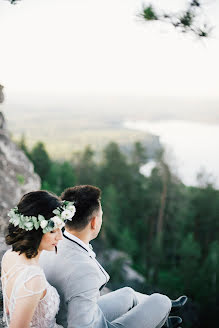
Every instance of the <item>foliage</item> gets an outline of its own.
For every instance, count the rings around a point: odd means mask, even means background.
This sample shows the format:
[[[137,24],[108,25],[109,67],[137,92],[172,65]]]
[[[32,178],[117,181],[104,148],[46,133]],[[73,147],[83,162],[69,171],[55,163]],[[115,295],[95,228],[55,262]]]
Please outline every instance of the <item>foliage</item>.
[[[46,180],[45,179],[50,169],[50,167],[51,161],[43,143],[42,142],[38,142],[33,148],[31,152],[30,153],[30,157],[34,164],[35,169],[36,173],[38,173],[42,180]]]
[[[75,185],[76,180],[75,178],[75,174],[71,164],[68,162],[61,162],[55,161],[51,163],[49,170],[46,176],[46,179],[42,181],[42,188],[48,190],[49,190],[59,195],[61,194],[63,190],[74,185]]]
[[[19,174],[16,175],[17,180],[20,185],[24,185],[25,183],[25,177],[23,175]]]
[[[94,160],[95,153],[92,149],[91,146],[88,145],[84,150],[83,152],[78,152],[73,154],[72,163],[74,167],[76,174],[76,183],[79,184],[95,184],[97,183],[96,178],[97,180],[96,164]]]
[[[151,4],[147,5],[143,5],[142,12],[138,15],[146,21],[157,21],[157,20],[169,23],[170,24],[182,32],[191,32],[197,36],[201,38],[209,36],[213,28],[206,23],[202,23],[198,22],[197,18],[199,17],[201,7],[202,7],[200,0],[189,0],[188,3],[187,9],[174,14],[170,13],[166,13],[158,14],[158,10],[154,9],[154,8]],[[19,0],[8,0],[11,4],[16,5]]]
[[[161,151],[157,156],[157,165],[153,170],[150,177],[146,177],[139,173],[139,169],[142,164],[148,161],[147,151],[141,143],[135,143],[132,153],[124,154],[117,143],[111,142],[105,148],[98,158],[89,145],[81,152],[74,155],[71,161],[60,162],[50,159],[43,144],[37,143],[30,152],[36,171],[40,174],[42,181],[42,188],[55,192],[59,195],[67,187],[77,184],[92,184],[97,185],[102,189],[103,225],[97,243],[101,244],[102,249],[116,249],[126,253],[131,257],[134,267],[145,277],[148,292],[158,291],[167,294],[172,298],[176,298],[181,294],[186,294],[193,303],[194,312],[185,319],[185,327],[197,327],[196,319],[199,315],[199,327],[207,327],[209,322],[216,326],[217,318],[217,307],[219,288],[218,278],[219,270],[219,245],[218,241],[219,223],[218,217],[219,209],[219,191],[206,181],[199,187],[185,187],[177,177],[173,175]],[[121,263],[115,263],[108,268],[112,278],[112,286],[124,286],[125,282],[121,269]]]
[[[134,145],[133,149],[131,153],[131,161],[132,163],[136,168],[139,167],[147,162],[147,151],[145,147],[141,142],[138,141],[134,143]]]
[[[193,0],[189,1],[187,7],[184,11],[179,11],[176,13],[158,13],[158,10],[154,8],[151,4],[147,5],[145,4],[142,9],[140,16],[146,21],[152,21],[159,20],[159,21],[171,24],[173,27],[184,33],[190,32],[197,36],[202,38],[204,37],[208,37],[212,31],[212,27],[207,24],[199,20],[200,13],[202,5],[201,6],[201,1],[197,0]]]
[[[142,15],[144,19],[148,21],[153,20],[157,20],[158,18],[155,12],[153,7],[150,5],[148,6],[143,8]]]

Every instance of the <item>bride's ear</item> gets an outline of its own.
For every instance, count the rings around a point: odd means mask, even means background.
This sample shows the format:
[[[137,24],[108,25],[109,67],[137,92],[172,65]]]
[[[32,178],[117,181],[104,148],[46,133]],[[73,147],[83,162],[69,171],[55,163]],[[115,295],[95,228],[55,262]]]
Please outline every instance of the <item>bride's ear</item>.
[[[96,229],[97,221],[97,220],[96,216],[93,216],[90,222],[91,229],[94,230]]]

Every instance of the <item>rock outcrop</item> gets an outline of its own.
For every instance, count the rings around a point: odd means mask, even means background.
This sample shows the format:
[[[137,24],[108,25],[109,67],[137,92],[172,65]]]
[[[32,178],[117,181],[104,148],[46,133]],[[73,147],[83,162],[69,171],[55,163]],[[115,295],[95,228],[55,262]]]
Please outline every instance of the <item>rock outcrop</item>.
[[[8,210],[16,205],[16,204],[20,199],[22,195],[30,191],[37,190],[40,188],[40,178],[34,172],[33,164],[29,160],[23,152],[18,147],[15,143],[10,140],[7,130],[0,128],[0,232],[1,234],[4,230],[7,223],[7,219],[6,219]]]
[[[120,288],[123,286],[129,286],[135,289],[144,286],[146,282],[145,277],[133,269],[133,265],[132,260],[128,254],[124,252],[114,249],[105,249],[97,252],[97,259],[106,270],[110,274],[111,278],[107,286],[113,290]]]
[[[5,120],[1,111],[0,114],[0,235],[3,235],[4,230],[8,223],[7,214],[10,208],[14,207],[20,199],[22,195],[30,191],[36,190],[40,189],[40,179],[38,175],[34,173],[34,169],[33,165],[24,153],[15,143],[10,140],[9,134],[7,130]],[[0,84],[0,100],[3,100],[2,91],[2,87]]]
[[[1,104],[4,100],[3,87],[0,83],[0,102]]]
[[[9,248],[5,245],[3,234],[8,224],[8,219],[7,214],[10,208],[14,207],[20,199],[22,195],[30,191],[40,189],[40,179],[38,175],[34,173],[33,165],[26,156],[10,138],[3,113],[0,110],[0,263],[3,253]],[[1,283],[0,286],[0,327],[5,327],[5,326],[2,320],[2,300]],[[3,88],[0,84],[0,103],[4,101],[3,91],[2,93]]]

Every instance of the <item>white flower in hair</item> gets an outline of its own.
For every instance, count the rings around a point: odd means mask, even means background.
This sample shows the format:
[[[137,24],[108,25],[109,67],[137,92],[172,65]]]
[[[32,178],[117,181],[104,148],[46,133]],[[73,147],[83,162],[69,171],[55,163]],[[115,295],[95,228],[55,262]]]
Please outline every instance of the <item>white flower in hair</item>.
[[[47,221],[44,216],[40,214],[37,217],[33,216],[25,216],[19,212],[17,207],[11,209],[8,215],[10,218],[9,222],[16,226],[14,227],[19,226],[19,228],[24,229],[27,231],[34,229],[38,230],[40,226],[44,232],[42,233],[46,233],[58,228],[62,229],[65,225],[65,221],[68,220],[72,220],[73,217],[76,211],[76,209],[73,202],[63,201],[61,206],[52,211],[56,215]]]
[[[68,209],[64,210],[61,214],[62,219],[67,220],[73,219],[72,218],[74,215],[73,211],[72,211]]]
[[[74,205],[70,205],[66,208],[72,212],[73,216],[75,215],[76,209]]]
[[[54,217],[50,219],[54,222],[54,227],[57,228],[61,228],[65,225],[62,219],[61,219],[57,216]]]
[[[44,221],[41,221],[40,225],[43,230],[48,224],[48,221],[46,220],[42,220]]]

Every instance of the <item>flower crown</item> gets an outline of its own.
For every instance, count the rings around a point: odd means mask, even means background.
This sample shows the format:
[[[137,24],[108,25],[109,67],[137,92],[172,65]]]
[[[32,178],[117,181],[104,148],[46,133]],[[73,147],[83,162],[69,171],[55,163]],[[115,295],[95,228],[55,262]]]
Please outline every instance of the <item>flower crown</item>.
[[[65,221],[70,219],[70,222],[75,214],[76,210],[76,209],[73,202],[63,201],[61,206],[52,211],[56,215],[48,220],[46,220],[43,216],[39,214],[37,217],[33,216],[25,216],[19,213],[18,208],[18,207],[12,208],[8,214],[10,218],[9,222],[13,224],[15,227],[18,226],[20,227],[18,228],[25,229],[26,231],[30,231],[35,228],[37,230],[41,227],[43,231],[43,233],[46,233],[58,228],[62,229],[65,225]]]

